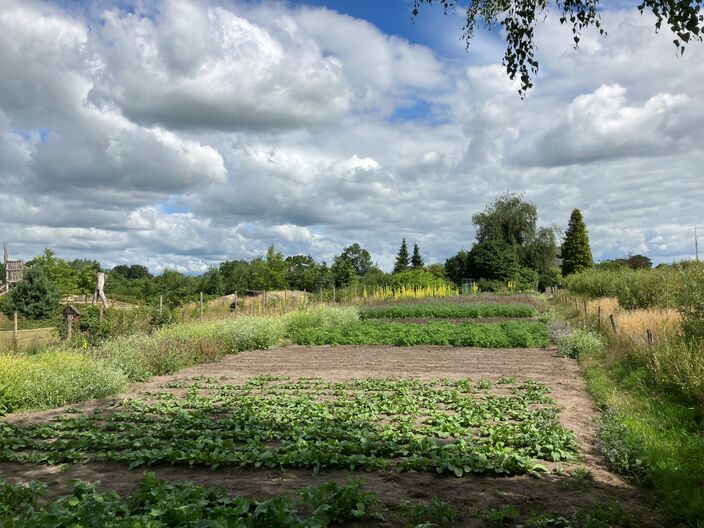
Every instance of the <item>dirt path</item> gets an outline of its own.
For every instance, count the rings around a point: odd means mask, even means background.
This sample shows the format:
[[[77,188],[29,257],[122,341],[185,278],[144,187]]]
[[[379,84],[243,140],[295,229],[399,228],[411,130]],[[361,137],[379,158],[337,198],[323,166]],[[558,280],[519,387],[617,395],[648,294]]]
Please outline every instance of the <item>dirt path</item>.
[[[163,382],[201,375],[226,378],[237,383],[266,373],[292,377],[320,377],[331,381],[365,377],[462,378],[495,380],[507,376],[546,383],[552,390],[552,397],[562,409],[561,418],[563,425],[574,432],[584,458],[577,464],[563,465],[566,473],[582,467],[590,471],[587,479],[552,474],[542,479],[530,477],[441,477],[431,473],[403,473],[328,471],[320,475],[301,470],[282,471],[224,468],[213,471],[203,468],[153,468],[159,477],[169,479],[187,478],[202,483],[218,484],[233,493],[249,496],[269,496],[330,480],[344,481],[350,475],[365,480],[386,504],[395,504],[404,500],[424,500],[434,496],[452,503],[462,515],[460,526],[477,526],[472,513],[514,503],[522,513],[548,513],[565,515],[596,503],[618,503],[637,518],[639,526],[663,526],[661,519],[650,508],[651,498],[608,471],[596,449],[594,425],[597,412],[586,391],[585,382],[575,361],[559,357],[552,349],[493,349],[430,347],[307,347],[287,346],[265,351],[253,351],[227,357],[220,362],[186,369],[174,376],[157,377],[147,383],[132,385],[128,396],[137,396],[147,391],[155,391]],[[131,490],[141,473],[115,464],[96,464],[78,465],[66,468],[0,463],[0,478],[17,482],[32,479],[56,480],[64,490],[67,479],[101,480],[105,486],[124,492]],[[44,420],[61,413],[57,410],[27,415],[17,414],[6,419],[15,422]],[[87,409],[106,405],[105,401],[72,406]]]

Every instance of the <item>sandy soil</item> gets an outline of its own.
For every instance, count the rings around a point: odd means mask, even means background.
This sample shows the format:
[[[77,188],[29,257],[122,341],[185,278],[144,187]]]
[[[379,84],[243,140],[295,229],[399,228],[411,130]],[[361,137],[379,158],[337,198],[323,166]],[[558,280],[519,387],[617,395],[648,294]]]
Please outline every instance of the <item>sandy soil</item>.
[[[296,490],[303,486],[334,480],[343,481],[350,475],[365,480],[385,504],[392,505],[404,500],[428,500],[434,496],[452,503],[461,515],[459,526],[483,526],[483,521],[476,520],[476,512],[513,503],[524,516],[533,513],[568,514],[596,502],[605,503],[615,502],[634,515],[639,526],[665,526],[652,507],[652,497],[608,471],[595,446],[595,422],[597,411],[586,391],[585,382],[575,361],[559,357],[553,349],[490,349],[419,346],[415,347],[313,347],[287,346],[265,351],[253,351],[227,357],[219,362],[186,369],[176,375],[157,377],[146,383],[130,386],[129,397],[156,390],[165,382],[200,375],[224,377],[236,382],[267,373],[293,377],[319,377],[329,380],[345,380],[354,378],[399,376],[430,379],[439,377],[481,379],[496,379],[507,376],[544,382],[552,389],[552,397],[562,409],[561,422],[574,432],[583,457],[579,464],[563,465],[566,474],[583,467],[590,471],[587,479],[554,474],[538,479],[531,477],[443,477],[430,473],[402,473],[331,471],[318,475],[302,470],[281,471],[227,468],[220,469],[159,467],[151,468],[160,478],[171,479],[187,478],[200,483],[217,484],[238,495],[264,497]],[[62,467],[0,463],[0,478],[15,482],[36,479],[51,481],[56,494],[66,490],[68,479],[101,480],[103,486],[122,492],[130,492],[143,470],[130,471],[117,464],[91,464]],[[39,413],[13,415],[5,418],[13,422],[42,421],[62,412],[56,410]],[[104,401],[73,405],[87,410],[110,403]]]

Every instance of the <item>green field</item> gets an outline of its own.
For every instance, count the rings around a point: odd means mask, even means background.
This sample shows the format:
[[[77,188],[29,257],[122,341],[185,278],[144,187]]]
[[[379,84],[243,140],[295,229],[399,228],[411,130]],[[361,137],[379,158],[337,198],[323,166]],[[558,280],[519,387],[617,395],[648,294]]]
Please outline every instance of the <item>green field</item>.
[[[533,317],[536,313],[535,309],[530,305],[487,303],[470,304],[448,303],[420,303],[416,304],[402,304],[365,307],[360,309],[360,319],[400,318],[492,318],[496,317],[503,318],[526,318]]]

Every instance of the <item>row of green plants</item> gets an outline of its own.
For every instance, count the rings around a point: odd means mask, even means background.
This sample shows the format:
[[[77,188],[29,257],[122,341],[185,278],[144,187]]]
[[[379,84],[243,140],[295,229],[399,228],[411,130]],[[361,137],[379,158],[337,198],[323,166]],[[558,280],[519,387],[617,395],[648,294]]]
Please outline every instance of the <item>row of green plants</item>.
[[[431,322],[424,324],[410,324],[371,320],[329,329],[311,327],[303,329],[292,336],[295,342],[302,345],[386,345],[399,346],[432,345],[464,347],[505,348],[520,348],[543,347],[550,345],[550,338],[547,327],[544,323],[535,321],[509,321],[500,323],[484,324],[469,323],[455,324],[444,322]]]
[[[16,354],[0,354],[0,414],[26,409],[50,408],[118,393],[130,382],[143,381],[154,375],[170,374],[189,366],[219,359],[226,354],[255,349],[268,348],[311,326],[323,331],[339,326],[348,326],[359,319],[355,308],[336,308],[323,306],[306,312],[293,312],[283,317],[243,317],[203,323],[172,325],[152,332],[121,336],[104,341],[95,346],[76,349],[68,347],[51,348],[34,355]]]
[[[0,461],[53,464],[112,461],[135,467],[152,464],[281,468],[307,468],[318,471],[330,468],[415,470],[462,476],[466,474],[539,474],[547,470],[539,461],[572,461],[578,453],[573,434],[559,423],[559,411],[543,383],[499,379],[500,393],[493,392],[493,383],[443,379],[427,382],[411,379],[364,379],[335,383],[317,379],[290,379],[266,376],[241,384],[229,384],[217,379],[202,379],[168,384],[162,391],[143,398],[125,400],[105,413],[68,413],[44,423],[0,424]],[[182,394],[169,390],[178,387],[185,389]]]
[[[677,340],[651,347],[632,344],[627,347],[607,332],[599,334],[593,321],[576,315],[574,309],[563,307],[563,313],[580,325],[594,326],[576,330],[573,334],[559,340],[558,345],[564,355],[578,359],[584,368],[590,390],[603,411],[599,426],[599,439],[601,450],[613,469],[640,484],[655,490],[660,499],[660,505],[672,526],[701,527],[704,523],[704,460],[700,455],[704,450],[704,368],[701,343],[696,340]]]
[[[493,317],[514,318],[527,318],[532,317],[537,313],[532,306],[515,304],[481,303],[471,304],[447,303],[419,303],[415,304],[402,304],[371,306],[360,308],[360,319],[402,318],[416,318],[420,317],[431,318],[489,318]]]
[[[375,493],[366,490],[363,484],[353,479],[341,485],[333,481],[317,486],[307,487],[298,492],[266,499],[231,497],[222,488],[201,485],[188,481],[168,482],[157,478],[153,473],[145,472],[134,491],[124,498],[114,491],[99,491],[100,482],[76,481],[70,493],[49,501],[43,500],[47,492],[45,483],[31,480],[27,485],[0,483],[0,523],[7,528],[35,528],[50,526],[108,527],[115,528],[217,527],[250,528],[324,528],[330,526],[370,524],[386,525],[390,522],[400,526],[420,528],[459,526],[458,511],[450,504],[435,498],[427,503],[405,501],[384,508]],[[485,526],[514,526],[524,528],[627,528],[637,526],[633,518],[618,505],[597,503],[569,515],[532,514],[522,523],[520,509],[510,504],[471,513],[471,517],[477,521],[483,520]]]
[[[132,528],[202,527],[271,528],[323,528],[346,521],[372,518],[372,509],[380,502],[374,493],[364,490],[360,482],[351,480],[342,485],[332,482],[314,487],[309,487],[292,496],[283,495],[266,500],[232,497],[220,488],[200,485],[187,481],[172,483],[157,479],[153,473],[145,473],[132,493],[125,500],[113,491],[100,492],[96,483],[76,482],[70,493],[48,503],[39,501],[46,492],[46,486],[38,482],[31,482],[26,486],[0,483],[0,525],[7,528],[41,528],[52,526]]]

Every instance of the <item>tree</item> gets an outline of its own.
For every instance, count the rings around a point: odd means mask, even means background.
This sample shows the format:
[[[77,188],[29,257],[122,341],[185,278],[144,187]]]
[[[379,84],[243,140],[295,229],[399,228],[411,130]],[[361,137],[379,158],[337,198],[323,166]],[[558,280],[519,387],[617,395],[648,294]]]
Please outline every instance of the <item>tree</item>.
[[[560,16],[560,23],[572,25],[572,36],[575,47],[579,44],[582,31],[593,27],[602,35],[607,34],[601,23],[599,12],[601,0],[470,0],[467,4],[462,36],[468,48],[478,25],[482,25],[490,29],[499,26],[505,34],[506,46],[503,63],[510,80],[520,77],[521,87],[519,91],[522,95],[533,86],[532,77],[538,73],[539,63],[535,56],[535,26],[547,13],[552,6]],[[664,21],[676,36],[673,41],[679,53],[684,53],[685,44],[692,40],[701,41],[704,30],[704,17],[701,13],[703,0],[642,0],[636,8],[641,12],[650,11],[656,16],[655,29],[659,32]],[[446,13],[460,4],[457,0],[435,0],[435,4],[441,5]],[[418,16],[422,4],[433,4],[433,0],[414,0],[412,15]]]
[[[228,293],[233,293],[237,292],[241,293],[250,288],[250,264],[246,261],[240,260],[222,262],[219,267],[220,271],[223,275],[224,287],[224,291]]]
[[[506,282],[510,280],[517,274],[521,267],[514,248],[504,240],[485,240],[474,245],[468,256],[468,264],[470,276],[476,279],[482,278],[492,280]]]
[[[362,277],[375,268],[372,262],[370,253],[365,249],[362,248],[357,242],[343,249],[341,254],[335,257],[333,263],[333,267],[337,264],[348,264],[353,269],[355,276]]]
[[[56,284],[51,281],[41,267],[34,265],[24,271],[23,280],[16,284],[8,295],[8,300],[3,303],[3,311],[9,316],[15,311],[28,319],[45,319],[56,315],[59,305],[61,294]]]
[[[648,269],[652,268],[652,262],[650,258],[643,255],[638,254],[636,255],[630,255],[626,260],[626,265],[630,268],[635,270],[640,269]]]
[[[399,273],[405,271],[409,268],[409,255],[407,246],[405,238],[403,238],[402,243],[397,254],[393,271],[393,273]]]
[[[446,273],[445,266],[440,263],[434,263],[427,266],[426,270],[439,278],[446,278]]]
[[[469,264],[469,253],[461,249],[456,255],[447,259],[444,266],[446,277],[457,285],[461,285],[463,279],[470,277]]]
[[[57,285],[63,295],[73,294],[78,292],[77,277],[75,270],[71,268],[67,262],[57,257],[54,251],[46,247],[44,253],[26,264],[30,267],[36,265],[40,266],[50,281]]]
[[[533,240],[536,230],[537,210],[535,205],[525,201],[522,195],[508,193],[498,198],[483,211],[472,216],[472,221],[476,228],[476,238],[479,243],[491,240],[501,240],[515,248],[521,248]]]
[[[223,275],[218,268],[211,268],[201,276],[200,285],[200,292],[201,290],[204,294],[222,296],[225,290]]]
[[[413,253],[411,259],[411,269],[422,269],[424,266],[424,262],[420,253],[419,247],[417,243],[414,243]]]
[[[575,273],[593,268],[594,266],[587,230],[581,213],[579,209],[574,209],[571,214],[568,226],[562,246],[562,274],[565,276]]]

